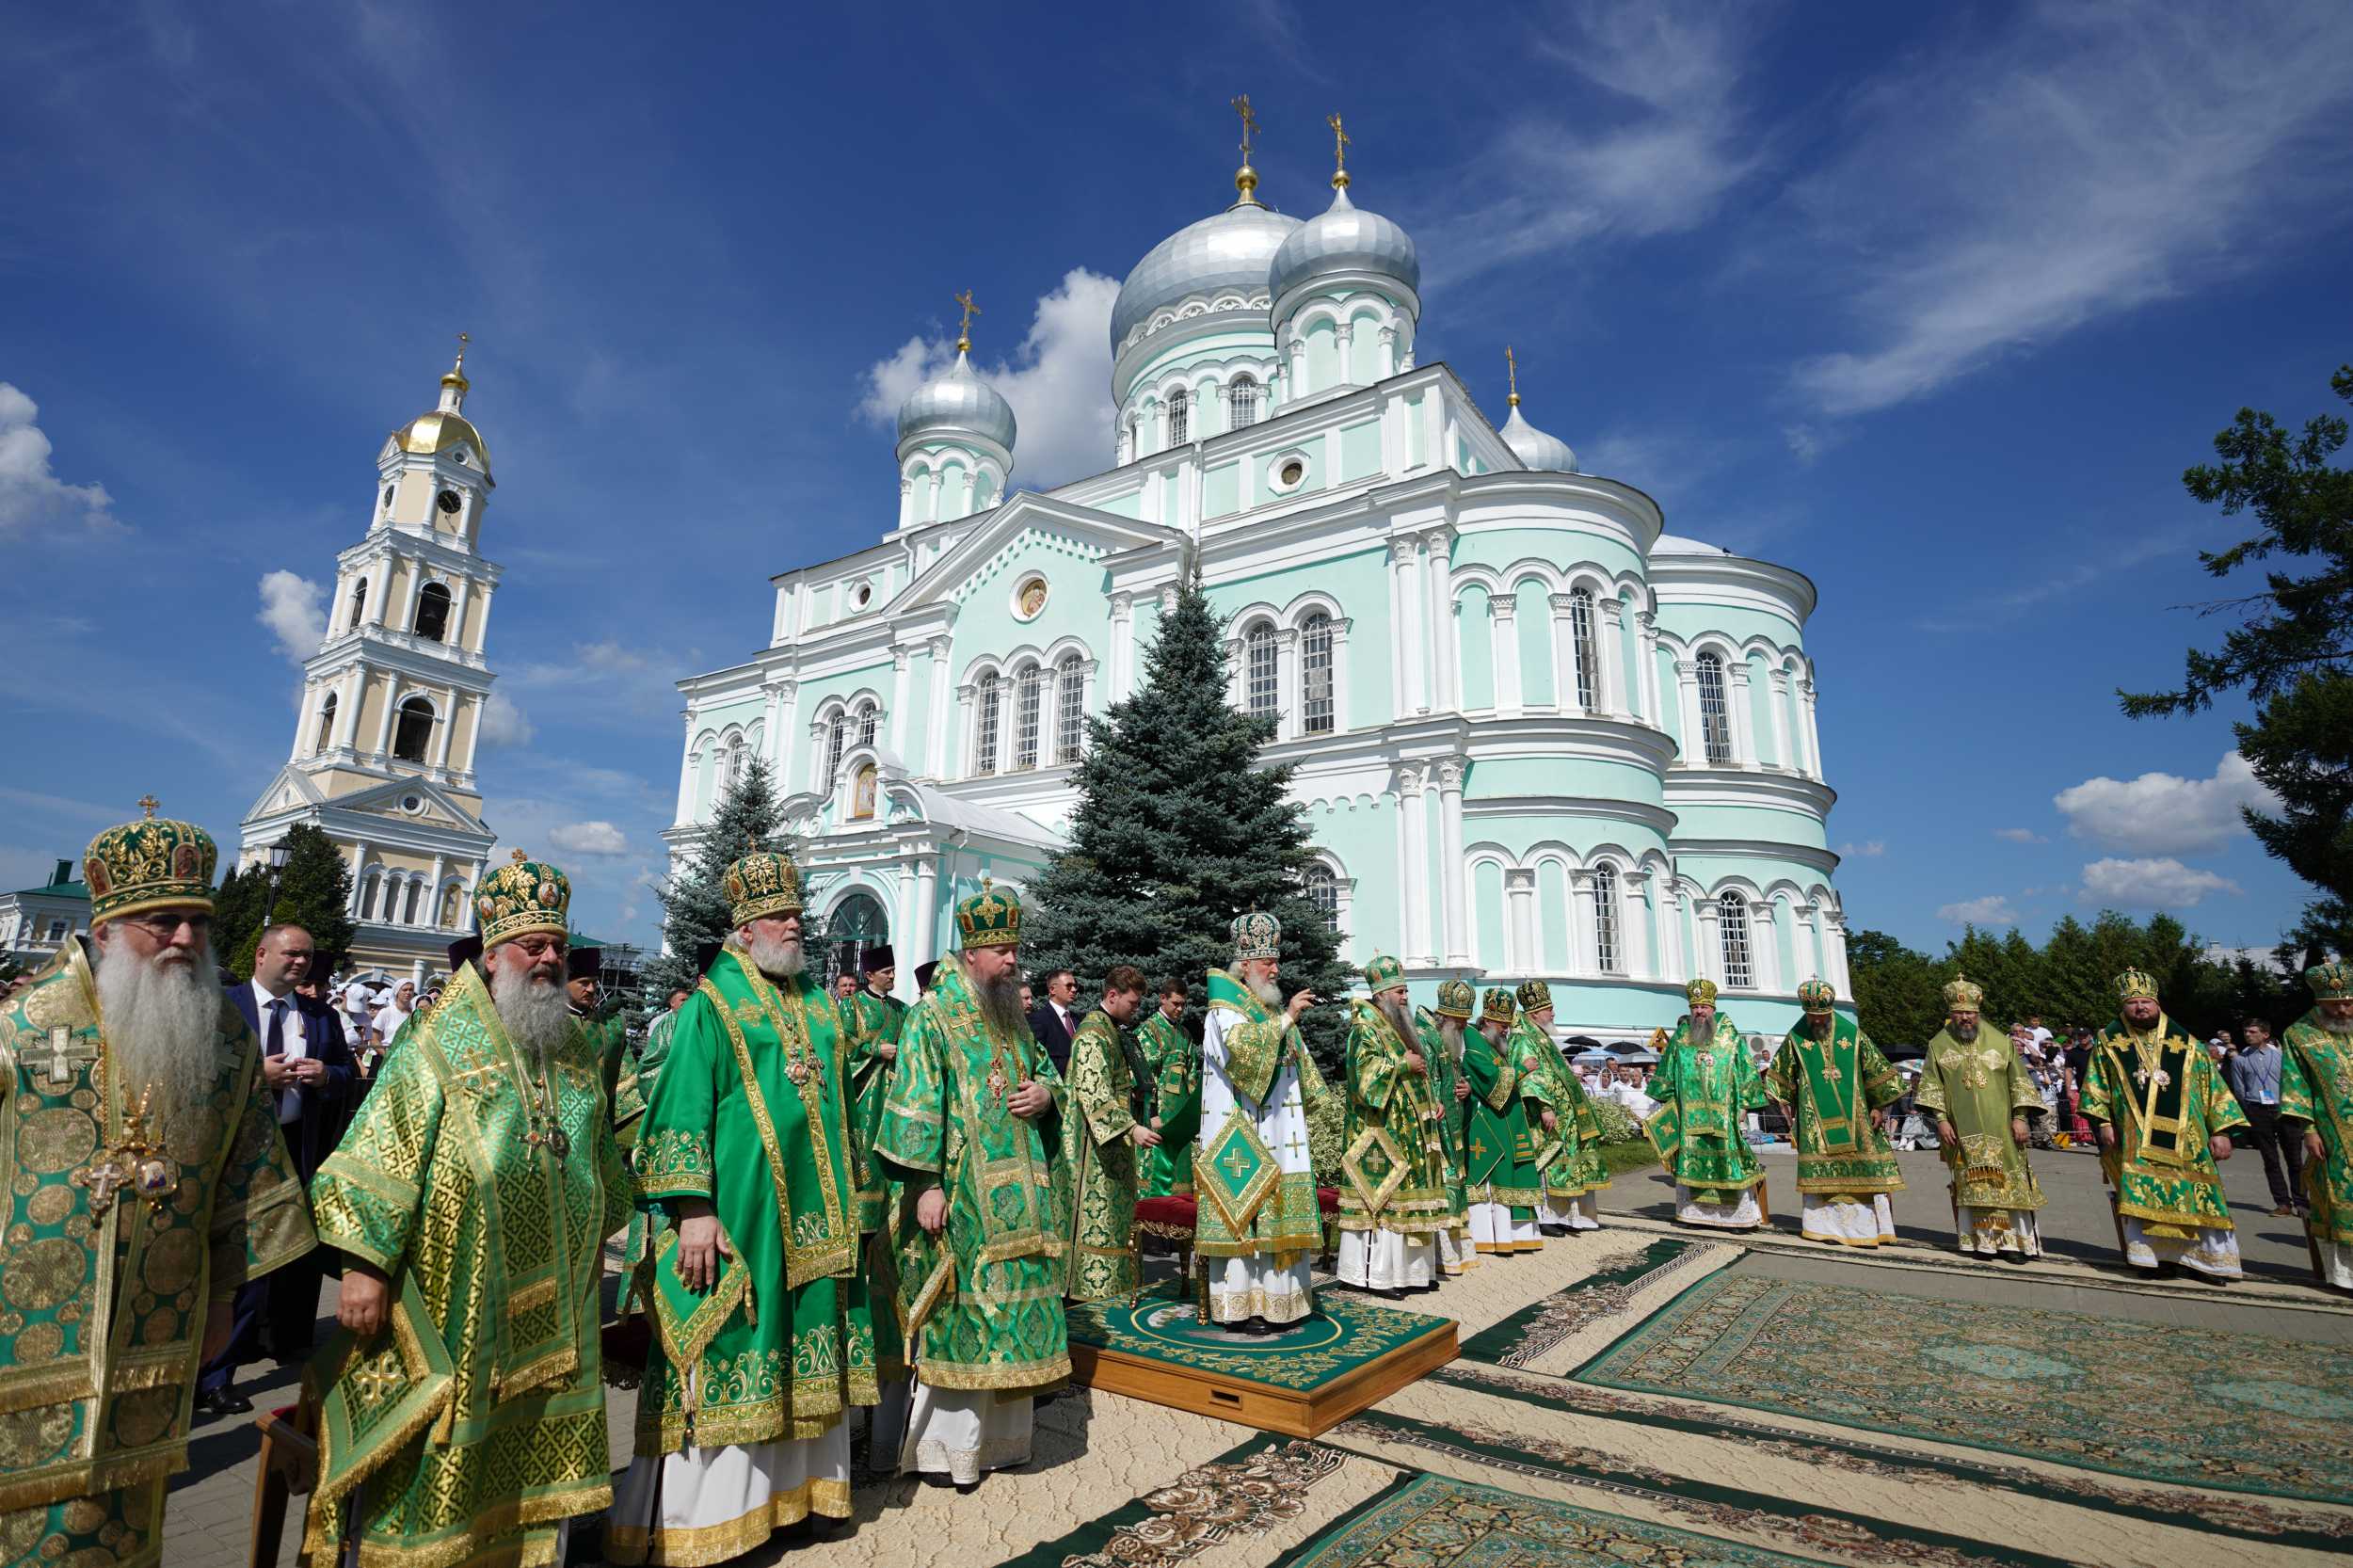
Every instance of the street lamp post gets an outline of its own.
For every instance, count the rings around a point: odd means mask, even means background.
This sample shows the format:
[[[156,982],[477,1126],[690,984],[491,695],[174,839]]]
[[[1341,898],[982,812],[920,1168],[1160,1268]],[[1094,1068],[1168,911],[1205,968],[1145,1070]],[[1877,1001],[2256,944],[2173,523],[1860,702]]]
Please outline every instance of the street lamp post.
[[[270,845],[266,851],[270,876],[269,897],[264,923],[265,927],[274,922],[275,906],[280,877],[290,856],[290,847],[282,840]]]

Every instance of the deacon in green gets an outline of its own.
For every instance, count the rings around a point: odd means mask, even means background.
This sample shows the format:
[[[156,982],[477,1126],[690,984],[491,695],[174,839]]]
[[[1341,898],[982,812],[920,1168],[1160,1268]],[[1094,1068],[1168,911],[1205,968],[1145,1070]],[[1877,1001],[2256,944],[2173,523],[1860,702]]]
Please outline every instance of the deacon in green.
[[[195,824],[153,817],[151,796],[146,817],[99,834],[83,861],[93,923],[88,938],[74,936],[0,1007],[0,1149],[7,1252],[0,1277],[0,1559],[10,1564],[147,1568],[160,1561],[167,1478],[184,1468],[198,1370],[229,1342],[239,1287],[312,1251],[312,1230],[253,1036],[216,982],[210,949],[216,844]]]
[[[338,1319],[353,1337],[327,1348],[306,1372],[306,1389],[319,1398],[318,1478],[310,1505],[306,1549],[314,1563],[331,1562],[348,1542],[361,1562],[394,1568],[561,1561],[569,1518],[601,1510],[612,1496],[599,1333],[603,1240],[626,1223],[634,1194],[609,1117],[601,1059],[568,1014],[566,989],[568,883],[554,867],[527,860],[521,853],[481,881],[474,902],[483,956],[455,972],[432,1010],[412,1015],[341,1144],[313,1177],[312,1197],[321,1240],[345,1255]]]
[[[1200,1128],[1194,1160],[1198,1209],[1195,1248],[1206,1280],[1207,1320],[1261,1336],[1312,1316],[1311,1268],[1324,1242],[1309,1137],[1308,1107],[1327,1100],[1328,1093],[1295,1025],[1316,998],[1303,989],[1285,1003],[1278,986],[1281,925],[1273,915],[1252,910],[1235,919],[1231,930],[1236,963],[1208,972],[1209,1011],[1205,1026]]]
[[[1537,1219],[1541,1234],[1556,1236],[1600,1228],[1595,1193],[1609,1183],[1608,1171],[1599,1150],[1602,1134],[1589,1097],[1549,1032],[1555,1008],[1545,981],[1532,980],[1520,984],[1516,998],[1520,1014],[1508,1044],[1535,1145],[1538,1188]]]
[[[639,1144],[641,1201],[665,1209],[671,1222],[646,1271],[655,1331],[637,1406],[634,1459],[618,1488],[604,1537],[608,1557],[620,1563],[708,1564],[763,1544],[776,1528],[809,1517],[846,1518],[852,1513],[847,1410],[877,1402],[873,1337],[858,1243],[856,1180],[843,1085],[846,1056],[841,1021],[824,986],[808,973],[801,936],[800,873],[786,853],[756,849],[728,867],[723,883],[734,926],[680,1017]]]
[[[1444,1160],[1444,1184],[1448,1201],[1448,1223],[1437,1234],[1440,1272],[1451,1278],[1477,1265],[1477,1255],[1470,1241],[1465,1160],[1465,1132],[1470,1086],[1464,1069],[1465,1032],[1477,1006],[1477,991],[1465,981],[1451,978],[1439,985],[1435,1009],[1425,1019],[1417,1015],[1423,1054],[1429,1060],[1433,1098],[1438,1108]]]
[[[1146,979],[1134,966],[1115,965],[1108,971],[1099,1005],[1083,1018],[1070,1047],[1068,1091],[1073,1113],[1063,1118],[1064,1160],[1072,1182],[1072,1232],[1065,1249],[1065,1296],[1082,1302],[1133,1294],[1140,1285],[1139,1263],[1134,1239],[1138,1151],[1155,1151],[1161,1142],[1160,1134],[1136,1120],[1134,1096],[1141,1064],[1123,1036],[1126,1027],[1142,1008]]]
[[[1540,1193],[1535,1152],[1510,1039],[1517,1010],[1512,990],[1492,987],[1485,993],[1478,1030],[1465,1035],[1464,1076],[1470,1088],[1465,1124],[1465,1182],[1471,1244],[1476,1253],[1506,1256],[1542,1250],[1544,1244],[1535,1211]]]
[[[1347,1096],[1338,1221],[1337,1278],[1344,1284],[1394,1296],[1406,1289],[1434,1288],[1438,1280],[1438,1238],[1450,1224],[1446,1191],[1443,1132],[1430,1066],[1409,1003],[1402,965],[1393,957],[1379,954],[1364,967],[1371,997],[1353,1002],[1345,1061]]]
[[[1147,1153],[1142,1196],[1193,1196],[1193,1153],[1199,1121],[1201,1073],[1200,1047],[1188,1036],[1180,1022],[1188,999],[1185,984],[1172,976],[1159,984],[1157,1007],[1138,1031],[1138,1040],[1150,1076],[1154,1110],[1151,1126],[1160,1136],[1160,1144]]]
[[[1675,1183],[1677,1223],[1708,1228],[1753,1229],[1763,1222],[1764,1212],[1759,1192],[1765,1178],[1761,1163],[1745,1138],[1745,1116],[1769,1103],[1748,1045],[1731,1020],[1717,1012],[1715,983],[1700,978],[1686,985],[1689,1011],[1666,1047],[1645,1092],[1660,1103],[1643,1128]]]
[[[2304,976],[2315,998],[2314,1007],[2283,1035],[2279,1114],[2283,1122],[2300,1124],[2305,1148],[2305,1184],[2311,1206],[2305,1224],[2324,1282],[2336,1288],[2353,1290],[2353,966],[2341,959],[2309,968]]]
[[[976,1485],[982,1471],[1024,1464],[1032,1451],[1034,1396],[1064,1384],[1070,1372],[1063,1296],[1064,1243],[1070,1209],[1064,1169],[1057,1160],[1064,1088],[1019,1006],[1020,904],[985,885],[955,907],[962,949],[939,964],[930,987],[907,1015],[875,1147],[892,1177],[891,1224],[904,1327],[916,1384],[900,1459],[901,1469],[944,1476],[962,1488]]]
[[[1765,1090],[1788,1118],[1798,1157],[1797,1185],[1801,1203],[1801,1234],[1812,1240],[1850,1246],[1873,1247],[1896,1240],[1889,1194],[1905,1188],[1897,1163],[1883,1133],[1885,1108],[1903,1094],[1899,1076],[1856,1022],[1836,1015],[1834,987],[1817,977],[1798,986],[1801,1021],[1784,1040],[1764,1076]]]
[[[895,1311],[896,1280],[887,1237],[888,1178],[872,1150],[908,1006],[890,994],[896,980],[895,952],[888,944],[875,944],[860,953],[861,986],[840,1010],[848,1043],[851,1153],[857,1172],[857,1216],[862,1264],[869,1285],[880,1399],[872,1416],[868,1443],[870,1455],[894,1454],[904,1432],[908,1390],[906,1362]]]
[[[2230,1128],[2247,1125],[2243,1113],[2202,1045],[2164,1016],[2153,977],[2128,968],[2115,981],[2122,1016],[2101,1032],[2093,1047],[2080,1103],[2082,1113],[2097,1129],[2103,1170],[2114,1193],[2127,1263],[2152,1272],[2185,1267],[2213,1279],[2241,1278],[2239,1251],[2216,1162],[2231,1154]]]
[[[1982,987],[1959,976],[1943,989],[1949,1014],[1945,1027],[1929,1042],[1915,1097],[1920,1111],[1936,1116],[1940,1147],[1952,1175],[1959,1248],[1964,1254],[2022,1263],[2041,1256],[2037,1212],[2045,1202],[2029,1165],[2027,1115],[2041,1115],[2045,1109],[2016,1049],[2005,1034],[1982,1029]]]

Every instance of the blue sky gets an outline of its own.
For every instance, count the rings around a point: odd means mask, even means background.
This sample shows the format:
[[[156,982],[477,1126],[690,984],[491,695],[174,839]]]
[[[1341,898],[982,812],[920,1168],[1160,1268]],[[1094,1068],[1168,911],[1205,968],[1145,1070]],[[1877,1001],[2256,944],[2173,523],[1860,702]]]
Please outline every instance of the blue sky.
[[[1417,235],[1427,278],[1419,357],[1450,361],[1499,418],[1507,341],[1534,422],[1662,502],[1672,529],[1801,568],[1823,596],[1810,633],[1849,918],[1937,950],[1969,915],[2041,932],[2061,913],[2169,907],[2214,940],[2268,944],[2305,897],[2236,823],[2252,793],[2222,713],[2129,724],[2111,693],[2176,680],[2185,645],[2219,635],[2183,605],[2215,596],[2193,553],[2239,536],[2177,483],[2242,403],[2301,424],[2353,346],[2345,196],[2353,139],[2353,7],[1210,7],[1183,33],[1131,7],[1049,17],[906,4],[825,19],[584,5],[75,7],[1,3],[0,614],[12,655],[0,689],[0,884],[25,886],[149,791],[228,838],[289,746],[306,598],[260,590],[275,570],[322,584],[365,525],[383,434],[428,406],[460,328],[498,480],[484,547],[505,567],[489,647],[515,720],[478,761],[493,827],[575,872],[582,926],[647,936],[681,743],[674,679],[746,657],[765,636],[768,574],[877,536],[896,511],[886,409],[952,328],[952,291],[977,291],[979,357],[1022,418],[1016,483],[1041,487],[1109,465],[1107,312],[1116,281],[1157,239],[1229,200],[1236,91],[1258,105],[1263,197],[1299,214],[1324,204],[1329,111],[1347,117],[1356,197]]]

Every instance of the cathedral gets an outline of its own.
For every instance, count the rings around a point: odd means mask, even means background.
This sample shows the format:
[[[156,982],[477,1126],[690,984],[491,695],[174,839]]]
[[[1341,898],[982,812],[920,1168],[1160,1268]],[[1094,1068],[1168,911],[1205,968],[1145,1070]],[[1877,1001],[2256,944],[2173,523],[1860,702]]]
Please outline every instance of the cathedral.
[[[1632,482],[1583,473],[1571,446],[1529,423],[1514,386],[1498,426],[1449,364],[1417,359],[1420,271],[1414,239],[1353,200],[1343,162],[1327,210],[1304,221],[1262,202],[1246,155],[1230,205],[1179,228],[1136,263],[1115,298],[1106,472],[1039,493],[1016,488],[1016,415],[969,363],[969,304],[954,363],[898,411],[896,518],[864,549],[780,571],[763,645],[743,663],[681,680],[686,727],[670,853],[678,864],[748,757],[768,760],[808,855],[808,901],[835,939],[893,942],[904,995],[915,965],[951,946],[945,911],[985,878],[1019,888],[1064,840],[1087,718],[1131,694],[1162,608],[1193,566],[1229,627],[1231,700],[1278,726],[1267,757],[1290,763],[1321,855],[1308,888],[1352,960],[1400,955],[1422,1002],[1449,976],[1499,984],[1547,978],[1565,1032],[1624,1041],[1674,1022],[1687,976],[1715,979],[1727,1014],[1749,1032],[1783,1032],[1797,1020],[1796,986],[1818,973],[1850,998],[1805,627],[1816,591],[1801,572],[1666,532],[1660,506]]]

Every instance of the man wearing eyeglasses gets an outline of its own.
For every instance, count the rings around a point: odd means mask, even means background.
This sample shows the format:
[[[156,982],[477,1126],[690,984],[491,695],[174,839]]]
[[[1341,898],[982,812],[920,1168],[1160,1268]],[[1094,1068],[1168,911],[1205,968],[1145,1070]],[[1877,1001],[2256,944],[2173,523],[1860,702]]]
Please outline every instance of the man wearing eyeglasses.
[[[7,1318],[0,1320],[0,1386],[8,1389],[0,1535],[12,1560],[152,1565],[159,1560],[167,1480],[185,1466],[190,1384],[229,1341],[240,1287],[311,1253],[315,1238],[251,1032],[216,983],[210,950],[216,846],[197,825],[156,817],[151,795],[145,817],[99,834],[84,857],[93,923],[89,939],[72,939],[0,1012],[0,1201]]]

